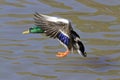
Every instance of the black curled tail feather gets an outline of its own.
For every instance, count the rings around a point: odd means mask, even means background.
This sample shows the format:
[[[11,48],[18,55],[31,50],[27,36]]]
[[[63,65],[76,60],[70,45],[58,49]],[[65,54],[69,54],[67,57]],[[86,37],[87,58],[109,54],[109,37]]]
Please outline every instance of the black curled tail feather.
[[[81,41],[77,41],[77,42],[79,46],[80,51],[83,53],[85,52],[85,49],[83,43]]]
[[[78,42],[77,42],[79,46],[79,50],[81,51],[81,55],[85,57],[87,57],[87,53],[85,52],[85,48],[82,42],[78,40]]]

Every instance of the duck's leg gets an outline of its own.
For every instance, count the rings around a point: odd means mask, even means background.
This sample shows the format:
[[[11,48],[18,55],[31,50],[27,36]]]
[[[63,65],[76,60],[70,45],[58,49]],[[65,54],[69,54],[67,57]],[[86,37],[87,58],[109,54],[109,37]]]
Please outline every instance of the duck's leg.
[[[67,56],[70,52],[71,51],[67,50],[64,52],[57,52],[59,53],[55,56],[59,57],[63,57]]]

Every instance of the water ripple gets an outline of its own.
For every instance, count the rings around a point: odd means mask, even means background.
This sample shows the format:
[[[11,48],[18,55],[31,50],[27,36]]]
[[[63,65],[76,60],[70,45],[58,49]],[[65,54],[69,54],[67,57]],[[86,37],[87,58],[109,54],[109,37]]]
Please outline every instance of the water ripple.
[[[0,54],[0,79],[3,80],[81,80],[89,80],[103,80],[119,80],[120,78],[120,22],[120,6],[119,8],[120,1],[118,0],[50,0],[1,0],[0,3],[0,11],[1,9],[0,18]],[[69,54],[67,57],[63,58],[58,58],[54,55],[56,55],[58,51],[65,51],[65,48],[59,44],[57,40],[54,40],[47,37],[43,34],[34,34],[24,35],[23,36],[22,31],[27,30],[28,28],[33,26],[34,24],[33,16],[34,12],[37,12],[55,16],[63,17],[69,19],[72,23],[72,25],[75,31],[80,35],[81,39],[85,46],[88,57],[86,58],[82,57],[78,54],[75,51],[74,54]]]

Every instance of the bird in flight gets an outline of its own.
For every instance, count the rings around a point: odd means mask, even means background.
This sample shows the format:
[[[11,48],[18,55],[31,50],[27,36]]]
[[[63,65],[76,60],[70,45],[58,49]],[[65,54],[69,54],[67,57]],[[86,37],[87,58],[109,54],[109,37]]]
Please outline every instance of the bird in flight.
[[[80,38],[80,37],[73,29],[70,21],[66,19],[57,17],[51,16],[40,14],[36,12],[34,15],[34,20],[35,24],[37,27],[30,28],[29,30],[23,32],[23,34],[32,33],[44,33],[51,38],[56,39],[66,48],[66,51],[64,52],[59,52],[55,55],[58,57],[64,57],[68,55],[70,53],[74,51],[76,51],[81,55],[84,57],[87,57],[87,53],[85,52],[85,48]],[[42,32],[39,32],[40,31]]]

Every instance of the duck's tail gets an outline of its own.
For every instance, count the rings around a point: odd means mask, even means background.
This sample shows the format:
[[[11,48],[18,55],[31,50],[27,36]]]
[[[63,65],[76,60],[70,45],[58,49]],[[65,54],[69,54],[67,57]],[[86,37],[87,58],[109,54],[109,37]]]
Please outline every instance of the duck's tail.
[[[79,41],[75,44],[77,44],[78,48],[77,50],[79,54],[83,56],[83,57],[87,57],[87,52],[86,54],[85,49],[83,43],[80,41]]]
[[[87,53],[85,52],[85,48],[81,40],[80,41],[80,37],[75,31],[71,31],[72,35],[72,38],[74,45],[73,44],[75,51],[76,49],[78,53],[84,57],[87,57]]]

